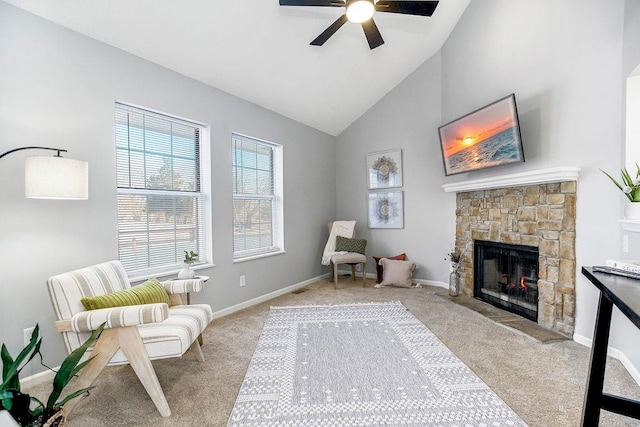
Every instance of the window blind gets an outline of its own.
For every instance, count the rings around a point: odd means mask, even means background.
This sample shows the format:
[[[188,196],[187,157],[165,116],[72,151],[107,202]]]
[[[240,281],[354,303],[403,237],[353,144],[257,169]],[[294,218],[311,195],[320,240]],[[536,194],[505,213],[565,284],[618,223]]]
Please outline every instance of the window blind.
[[[277,146],[266,142],[233,133],[232,140],[233,203],[233,216],[234,258],[241,258],[281,250],[278,235],[280,225],[278,221],[278,210],[282,208],[281,198],[277,197],[275,185],[275,158]]]
[[[119,258],[128,272],[147,272],[177,267],[184,260],[184,251],[194,251],[200,255],[200,262],[205,262],[205,196],[201,193],[200,176],[200,144],[201,126],[182,120],[118,103],[115,112],[116,161],[118,196],[118,236]]]

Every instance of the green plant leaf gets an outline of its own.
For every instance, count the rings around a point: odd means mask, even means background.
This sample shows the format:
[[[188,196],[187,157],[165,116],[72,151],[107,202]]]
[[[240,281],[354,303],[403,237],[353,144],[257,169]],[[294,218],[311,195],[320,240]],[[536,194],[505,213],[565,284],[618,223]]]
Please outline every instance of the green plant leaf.
[[[2,361],[3,365],[3,380],[0,390],[3,390],[9,388],[13,388],[8,384],[12,381],[12,377],[17,374],[17,369],[15,368],[14,361],[7,349],[5,344],[3,344],[0,350],[0,357]]]
[[[604,173],[621,191],[623,190],[623,186],[619,183],[609,174],[605,171],[601,169],[599,170]],[[629,200],[633,201],[633,200],[630,194],[627,194],[623,192],[623,193]]]
[[[627,171],[626,169],[621,169],[621,171],[622,179],[626,186],[633,186],[632,178],[631,177]]]
[[[86,351],[99,337],[106,323],[103,323],[93,332],[86,342],[69,354],[64,360],[53,381],[53,389],[50,395],[45,408],[45,417],[53,412],[55,405],[63,390],[68,384],[78,370],[85,366],[90,361],[86,361],[80,364],[80,368],[76,369],[81,359]]]
[[[87,387],[74,392],[70,394],[63,399],[59,402],[58,402],[54,405],[53,410],[54,413],[66,403],[66,402],[84,394],[94,387]]]
[[[12,397],[13,399],[13,395],[11,394],[9,394],[9,396],[2,399],[0,403],[2,408],[6,409],[7,411],[11,411],[13,402]]]
[[[39,325],[36,324],[29,343],[23,349],[16,358],[14,361],[3,343],[1,350],[0,351],[0,358],[2,359],[3,367],[3,381],[0,390],[10,388],[20,391],[19,373],[26,364],[27,364],[39,353],[41,344],[41,339],[39,339]]]

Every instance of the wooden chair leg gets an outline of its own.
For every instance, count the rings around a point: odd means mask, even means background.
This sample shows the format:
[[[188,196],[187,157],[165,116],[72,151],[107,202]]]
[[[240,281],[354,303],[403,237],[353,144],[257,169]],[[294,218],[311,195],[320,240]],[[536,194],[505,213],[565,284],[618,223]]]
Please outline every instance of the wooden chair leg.
[[[362,279],[363,287],[365,287],[366,281],[366,263],[362,263]]]
[[[205,360],[201,347],[199,343],[198,339],[196,339],[189,348],[195,355],[198,361],[200,362],[204,362]]]
[[[73,385],[73,388],[69,394],[84,388],[90,387],[119,348],[119,342],[116,329],[104,329],[89,356],[94,358],[82,370],[80,375]],[[76,398],[67,402],[64,406],[66,412],[69,414],[82,398]]]
[[[338,283],[338,265],[336,264],[334,264],[334,275],[333,273],[334,279],[334,285],[335,289],[337,289]]]
[[[332,282],[334,281],[334,274],[336,266],[331,261],[331,267],[332,267],[330,276],[329,281]]]
[[[167,417],[171,415],[170,409],[158,380],[139,332],[136,326],[129,327],[117,328],[121,348],[133,369],[162,416]]]
[[[183,305],[184,303],[180,294],[170,294],[169,297],[171,304],[172,305]]]
[[[351,269],[352,281],[356,281],[356,277],[355,273],[356,269],[356,264],[351,264]]]

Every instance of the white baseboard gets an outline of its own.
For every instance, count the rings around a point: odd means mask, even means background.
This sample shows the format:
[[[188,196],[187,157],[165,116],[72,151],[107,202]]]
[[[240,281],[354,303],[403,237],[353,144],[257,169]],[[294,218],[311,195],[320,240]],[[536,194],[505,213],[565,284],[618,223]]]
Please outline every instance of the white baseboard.
[[[328,278],[330,274],[324,274],[298,283],[269,293],[246,301],[224,309],[214,312],[213,317],[214,319],[222,317],[269,300],[302,288],[317,281]]]
[[[636,382],[639,386],[640,384],[640,372],[632,363],[626,356],[623,352],[619,352],[619,357],[618,359],[627,370],[632,377]]]
[[[640,385],[640,372],[631,362],[622,351],[619,350],[610,346],[607,349],[607,354],[612,357],[620,361],[625,368],[632,377],[637,384]],[[592,339],[579,334],[574,333],[573,338],[574,341],[580,344],[590,348],[592,347]]]
[[[423,279],[412,278],[412,282],[415,284],[427,285],[432,286],[448,289],[449,285],[447,283],[439,281]],[[377,275],[374,273],[367,273],[366,278],[377,279]],[[339,274],[351,274],[351,270],[342,270],[338,269]]]
[[[58,367],[53,368],[56,372],[49,370],[34,374],[30,376],[20,379],[21,388],[36,386],[43,383],[48,382],[52,382],[56,374],[60,367],[61,366],[56,366]]]
[[[439,281],[423,279],[415,279],[415,278],[411,280],[415,283],[443,288],[448,289],[449,286],[448,283],[443,282]]]

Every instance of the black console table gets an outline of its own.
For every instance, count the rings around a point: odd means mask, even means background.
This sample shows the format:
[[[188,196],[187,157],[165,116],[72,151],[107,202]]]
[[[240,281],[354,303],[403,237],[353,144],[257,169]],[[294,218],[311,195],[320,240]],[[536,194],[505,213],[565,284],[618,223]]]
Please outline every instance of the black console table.
[[[623,397],[603,393],[603,386],[613,304],[640,330],[640,280],[623,277],[594,271],[589,267],[582,267],[582,273],[600,290],[600,296],[592,345],[590,365],[584,401],[581,426],[598,426],[601,408],[603,409],[630,417],[640,419],[640,402]]]

